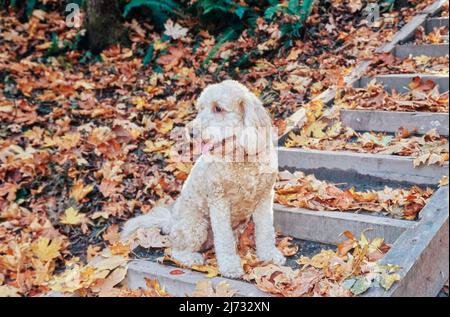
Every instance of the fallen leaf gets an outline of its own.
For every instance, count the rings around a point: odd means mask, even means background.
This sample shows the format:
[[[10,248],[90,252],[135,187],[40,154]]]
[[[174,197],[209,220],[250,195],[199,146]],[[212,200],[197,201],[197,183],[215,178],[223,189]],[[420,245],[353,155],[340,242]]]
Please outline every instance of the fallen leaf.
[[[40,237],[37,241],[32,244],[32,250],[35,256],[37,256],[40,260],[45,261],[50,261],[60,256],[60,251],[63,245],[63,240],[60,238],[56,238],[52,240],[45,237]]]
[[[61,222],[62,224],[73,225],[78,225],[82,223],[86,218],[87,217],[83,214],[80,214],[77,210],[72,207],[71,207],[67,209],[66,209],[64,214],[61,218]]]

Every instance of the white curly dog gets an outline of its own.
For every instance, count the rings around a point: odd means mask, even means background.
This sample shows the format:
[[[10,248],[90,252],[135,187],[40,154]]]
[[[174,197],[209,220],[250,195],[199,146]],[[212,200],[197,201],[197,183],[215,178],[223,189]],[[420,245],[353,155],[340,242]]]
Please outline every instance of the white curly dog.
[[[244,272],[236,248],[235,230],[238,225],[252,218],[255,224],[255,239],[257,255],[260,260],[281,264],[285,263],[285,258],[275,246],[275,232],[273,224],[273,189],[277,175],[277,159],[272,136],[272,121],[258,98],[243,85],[235,81],[229,80],[206,87],[197,101],[198,114],[192,125],[201,132],[202,151],[183,187],[180,196],[171,207],[156,207],[148,214],[134,218],[125,223],[122,233],[122,239],[127,240],[138,228],[160,227],[163,233],[168,234],[172,249],[172,257],[187,266],[204,263],[203,257],[200,252],[210,247],[213,240],[220,272],[224,276],[235,278],[242,276]]]

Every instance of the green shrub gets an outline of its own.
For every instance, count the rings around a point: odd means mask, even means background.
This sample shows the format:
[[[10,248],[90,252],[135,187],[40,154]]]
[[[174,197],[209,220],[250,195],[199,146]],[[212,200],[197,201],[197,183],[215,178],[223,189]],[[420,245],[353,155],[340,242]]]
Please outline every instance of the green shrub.
[[[289,0],[287,6],[279,5],[279,1],[273,0],[269,2],[271,2],[271,6],[266,9],[264,13],[265,19],[269,21],[273,19],[277,12],[279,12],[298,18],[295,22],[283,24],[281,30],[283,35],[291,34],[295,37],[300,37],[300,31],[311,12],[315,1],[313,0],[303,0],[300,5],[298,0]]]
[[[125,6],[123,16],[127,17],[132,10],[136,8],[145,7],[150,9],[151,15],[153,20],[158,27],[162,27],[162,26],[166,21],[170,15],[174,15],[178,13],[176,12],[181,9],[180,5],[174,1],[170,0],[132,0]]]

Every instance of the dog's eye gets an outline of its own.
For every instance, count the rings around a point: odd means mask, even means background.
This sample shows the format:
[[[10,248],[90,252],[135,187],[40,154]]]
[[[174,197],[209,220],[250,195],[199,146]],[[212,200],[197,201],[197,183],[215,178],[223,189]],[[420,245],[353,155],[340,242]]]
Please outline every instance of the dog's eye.
[[[216,113],[222,113],[224,111],[223,107],[222,109],[219,105],[214,105],[213,108],[213,112]]]

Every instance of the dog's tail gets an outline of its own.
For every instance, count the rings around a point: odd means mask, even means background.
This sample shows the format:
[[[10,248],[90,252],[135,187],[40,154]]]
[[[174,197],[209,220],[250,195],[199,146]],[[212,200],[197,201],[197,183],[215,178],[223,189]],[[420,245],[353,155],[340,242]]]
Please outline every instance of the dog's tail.
[[[170,233],[171,207],[155,207],[147,214],[130,219],[125,224],[121,233],[121,240],[124,241],[128,240],[131,235],[137,230],[143,228],[151,228],[156,227],[161,228],[162,233],[166,234]]]

